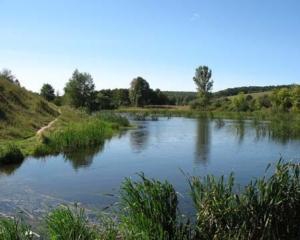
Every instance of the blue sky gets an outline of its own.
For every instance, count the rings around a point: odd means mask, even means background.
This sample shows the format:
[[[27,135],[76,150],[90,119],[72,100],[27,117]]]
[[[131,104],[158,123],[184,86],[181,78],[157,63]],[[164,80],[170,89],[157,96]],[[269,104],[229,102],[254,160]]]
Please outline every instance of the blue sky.
[[[237,86],[300,83],[300,0],[209,0],[205,1],[199,0],[97,0],[0,0],[0,27],[1,31],[0,44],[0,68],[8,68],[12,70],[24,86],[37,92],[44,82],[48,82],[61,91],[75,68],[89,73],[93,76],[97,89],[129,87],[130,81],[137,76],[142,76],[149,82],[151,87],[166,90],[196,90],[192,79],[196,66],[207,65],[213,70],[214,91]]]

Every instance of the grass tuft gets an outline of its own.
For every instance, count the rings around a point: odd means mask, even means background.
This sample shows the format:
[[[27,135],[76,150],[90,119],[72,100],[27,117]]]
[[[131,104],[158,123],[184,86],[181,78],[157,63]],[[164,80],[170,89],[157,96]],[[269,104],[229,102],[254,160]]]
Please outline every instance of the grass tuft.
[[[21,151],[16,145],[12,144],[9,144],[1,148],[0,149],[0,165],[3,164],[13,164],[20,163],[24,160],[24,156]]]
[[[97,239],[96,236],[96,232],[94,228],[90,226],[87,218],[85,214],[83,209],[75,207],[75,210],[72,211],[69,207],[61,207],[56,209],[52,212],[46,217],[46,223],[50,239],[53,240],[69,240],[73,239],[80,240],[93,240]]]

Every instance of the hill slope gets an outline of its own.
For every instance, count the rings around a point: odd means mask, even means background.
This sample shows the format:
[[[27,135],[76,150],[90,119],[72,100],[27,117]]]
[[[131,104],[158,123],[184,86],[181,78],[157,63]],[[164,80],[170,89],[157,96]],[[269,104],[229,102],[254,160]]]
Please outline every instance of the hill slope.
[[[41,97],[37,94],[31,92],[6,79],[7,78],[0,77],[0,142],[3,141],[13,139],[22,139],[30,137],[34,135],[37,130],[47,124],[58,116],[59,114],[56,106],[46,101]]]

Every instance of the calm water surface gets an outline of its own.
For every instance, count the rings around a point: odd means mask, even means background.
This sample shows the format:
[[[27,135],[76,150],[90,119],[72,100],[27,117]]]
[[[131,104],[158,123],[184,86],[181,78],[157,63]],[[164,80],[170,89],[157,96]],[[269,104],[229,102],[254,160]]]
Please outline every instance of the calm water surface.
[[[188,195],[187,182],[181,171],[191,174],[202,176],[208,174],[227,175],[234,170],[238,184],[243,185],[252,179],[263,174],[268,163],[275,163],[281,156],[288,160],[300,161],[300,141],[275,138],[265,129],[266,123],[262,123],[259,129],[255,127],[252,121],[220,120],[177,118],[160,118],[160,121],[141,121],[135,123],[140,127],[125,132],[109,140],[102,146],[66,155],[51,156],[42,159],[28,158],[21,165],[0,168],[0,212],[7,214],[14,214],[20,210],[31,218],[39,216],[61,203],[67,204],[75,202],[79,202],[88,209],[103,208],[117,201],[117,196],[121,182],[126,177],[136,178],[136,173],[143,172],[148,176],[170,181],[181,194],[180,201],[183,209],[189,209],[191,205]]]

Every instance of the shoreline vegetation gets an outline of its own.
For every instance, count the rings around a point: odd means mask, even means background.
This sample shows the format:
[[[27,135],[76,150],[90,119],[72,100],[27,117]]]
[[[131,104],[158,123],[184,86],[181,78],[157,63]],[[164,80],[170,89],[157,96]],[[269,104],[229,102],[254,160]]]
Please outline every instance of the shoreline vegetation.
[[[79,148],[98,145],[103,143],[105,139],[107,139],[111,137],[122,129],[130,127],[129,122],[126,118],[118,115],[110,111],[103,112],[92,115],[80,110],[76,110],[69,107],[61,107],[61,114],[51,126],[41,133],[24,140],[15,140],[7,141],[3,144],[1,144],[0,151],[0,164],[13,164],[24,161],[22,160],[28,156],[34,156],[38,157],[72,151]]]
[[[132,240],[137,239],[146,240],[155,239],[159,240],[236,239],[299,239],[300,235],[299,223],[300,215],[300,164],[288,162],[281,160],[274,165],[267,166],[265,176],[253,180],[246,186],[237,188],[234,178],[234,174],[217,178],[213,176],[200,177],[186,176],[194,206],[194,213],[189,217],[179,211],[178,206],[180,195],[169,182],[146,178],[142,173],[138,175],[138,180],[127,178],[123,181],[120,191],[120,200],[115,210],[109,213],[100,212],[97,220],[91,221],[85,213],[84,209],[75,204],[75,206],[61,206],[46,214],[38,227],[40,232],[36,233],[32,232],[32,228],[19,218],[0,218],[0,239],[12,240],[19,239],[25,240],[42,239],[68,240],[72,239],[81,240]]]

